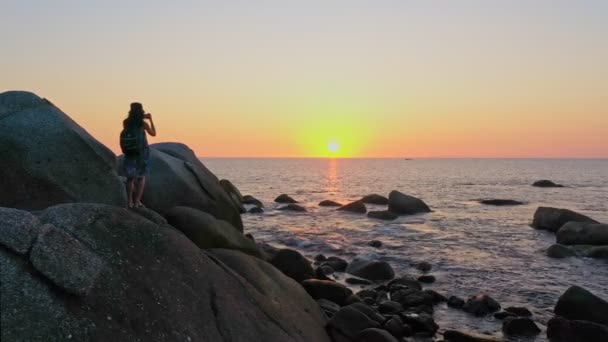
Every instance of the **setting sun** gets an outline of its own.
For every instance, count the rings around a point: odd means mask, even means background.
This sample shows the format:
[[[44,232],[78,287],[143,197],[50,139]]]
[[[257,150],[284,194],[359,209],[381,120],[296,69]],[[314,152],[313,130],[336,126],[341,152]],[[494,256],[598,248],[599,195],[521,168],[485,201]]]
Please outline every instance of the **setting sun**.
[[[339,148],[338,142],[332,141],[328,143],[328,151],[332,153],[334,153],[338,152]]]

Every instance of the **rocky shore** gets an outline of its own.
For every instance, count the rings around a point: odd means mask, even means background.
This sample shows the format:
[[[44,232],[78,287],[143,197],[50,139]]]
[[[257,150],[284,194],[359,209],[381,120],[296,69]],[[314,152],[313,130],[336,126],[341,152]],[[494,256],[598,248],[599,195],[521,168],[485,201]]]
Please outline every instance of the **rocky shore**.
[[[151,173],[143,201],[147,209],[127,210],[123,179],[119,173],[120,159],[49,101],[27,92],[7,92],[0,94],[0,184],[1,341],[107,341],[345,341],[369,342],[396,341],[503,341],[533,338],[542,332],[531,311],[524,307],[504,307],[485,292],[463,299],[456,293],[440,293],[424,287],[436,280],[431,263],[417,263],[418,274],[397,274],[387,261],[359,258],[346,260],[334,255],[316,255],[312,261],[295,251],[254,242],[253,236],[243,234],[242,213],[258,214],[264,212],[264,204],[251,195],[244,195],[229,180],[218,180],[185,144],[165,143],[151,145]],[[575,285],[560,297],[554,308],[555,317],[543,328],[551,341],[608,341],[608,302]],[[608,226],[570,210],[540,207],[534,216],[532,227],[556,232],[556,244],[547,250],[548,256],[608,257]],[[345,205],[328,200],[318,203],[352,215],[367,215],[370,219],[393,220],[402,215],[433,212],[423,200],[394,190],[386,197],[375,193]],[[464,330],[444,330],[435,322],[434,313],[440,303],[480,320],[490,316],[502,320],[502,335]],[[274,201],[290,215],[306,214],[307,209],[286,193]],[[489,205],[516,205],[520,202],[509,200],[490,200]],[[386,210],[368,211],[366,204],[387,205]],[[337,281],[337,277],[358,288],[357,292]],[[370,246],[382,248],[381,241],[370,241]],[[546,181],[535,186],[551,186]]]

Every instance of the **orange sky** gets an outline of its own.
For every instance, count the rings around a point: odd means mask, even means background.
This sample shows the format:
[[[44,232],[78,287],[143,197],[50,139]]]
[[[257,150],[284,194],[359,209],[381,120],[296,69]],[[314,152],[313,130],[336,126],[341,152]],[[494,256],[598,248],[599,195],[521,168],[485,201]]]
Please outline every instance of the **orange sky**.
[[[116,152],[121,124],[131,101],[141,101],[154,116],[159,135],[150,141],[181,141],[191,146],[200,156],[211,157],[559,157],[608,157],[608,46],[606,42],[608,2],[516,1],[499,4],[485,1],[464,1],[458,5],[441,1],[386,2],[351,1],[348,7],[312,1],[299,5],[270,1],[265,5],[229,4],[211,1],[183,2],[178,6],[159,1],[145,2],[146,6],[109,1],[93,6],[67,1],[33,6],[27,2],[11,2],[0,25],[3,44],[0,68],[0,90],[30,90],[54,102],[92,134]],[[336,153],[329,152],[327,146],[331,141],[340,145]]]

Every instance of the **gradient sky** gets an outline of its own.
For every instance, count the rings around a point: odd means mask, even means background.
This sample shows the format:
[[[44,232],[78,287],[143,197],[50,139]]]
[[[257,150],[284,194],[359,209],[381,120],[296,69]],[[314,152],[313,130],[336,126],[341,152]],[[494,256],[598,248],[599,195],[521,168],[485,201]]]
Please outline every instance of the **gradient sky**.
[[[153,114],[159,134],[150,142],[179,141],[190,145],[199,156],[292,157],[329,156],[327,145],[333,140],[341,146],[336,156],[353,157],[608,157],[608,1],[529,1],[408,1],[404,0],[336,1],[227,1],[57,1],[3,0],[0,7],[0,90],[29,90],[52,101],[101,141],[118,153],[118,135],[130,102],[139,100]]]

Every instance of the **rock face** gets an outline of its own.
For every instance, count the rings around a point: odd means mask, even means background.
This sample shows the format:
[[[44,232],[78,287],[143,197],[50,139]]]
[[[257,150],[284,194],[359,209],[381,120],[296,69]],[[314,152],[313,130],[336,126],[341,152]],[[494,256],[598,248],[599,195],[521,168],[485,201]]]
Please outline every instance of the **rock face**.
[[[290,249],[281,249],[270,259],[270,263],[289,277],[295,280],[299,283],[306,279],[313,278],[314,276],[314,271],[309,261],[298,252]]]
[[[343,206],[343,205],[337,202],[329,200],[323,200],[318,204],[319,206],[332,207],[339,207]]]
[[[524,203],[519,201],[507,199],[489,199],[487,200],[483,200],[479,201],[481,204],[497,206],[508,206],[519,205],[523,205]]]
[[[356,201],[345,205],[337,209],[337,210],[342,211],[346,211],[356,213],[366,213],[367,209],[364,203],[360,201]]]
[[[241,231],[243,227],[239,211],[229,196],[220,185],[217,177],[213,174],[198,160],[193,151],[184,144],[175,143],[150,144],[150,174],[147,178],[146,187],[142,201],[149,208],[163,215],[176,206],[182,206],[195,208],[210,214],[219,219],[227,221]]]
[[[563,185],[557,184],[549,180],[541,180],[534,182],[532,185],[536,187],[563,187]]]
[[[600,223],[586,216],[567,209],[562,209],[547,207],[540,207],[535,211],[532,227],[539,229],[550,230],[548,231],[554,232],[558,231],[563,225],[571,221],[589,223]]]
[[[427,204],[421,200],[415,197],[404,194],[398,191],[393,190],[389,195],[389,199],[388,210],[394,213],[398,214],[407,215],[419,213],[429,212],[431,211]]]
[[[127,202],[125,188],[115,170],[116,156],[64,113],[48,101],[28,92],[16,91],[0,93],[0,159],[2,164],[0,168],[0,207],[10,207],[29,210],[39,210],[59,203],[82,202],[101,203],[126,207]]]
[[[384,261],[374,260],[367,260],[355,259],[347,266],[346,271],[348,273],[364,279],[373,280],[389,280],[394,278],[395,274],[392,268],[388,263]]]
[[[369,204],[384,205],[388,204],[389,202],[388,198],[385,197],[381,195],[375,194],[372,194],[365,196],[360,200],[361,202]]]
[[[330,341],[324,329],[325,322],[317,304],[299,285],[266,262],[237,251],[225,250],[202,251],[179,231],[163,222],[162,218],[150,211],[144,213],[98,204],[63,204],[46,209],[35,216],[27,212],[1,211],[0,237],[13,226],[5,216],[20,227],[29,227],[29,237],[19,240],[2,239],[0,251],[0,278],[2,325],[0,336],[3,341],[29,340],[60,341],[66,340],[85,341],[163,341],[172,340],[189,341]],[[18,253],[29,243],[30,254]]]
[[[398,215],[389,211],[369,211],[366,215],[370,218],[384,220],[394,220],[398,218]]]
[[[216,219],[214,216],[193,208],[187,207],[175,207],[169,211],[166,215],[169,224],[183,232],[189,239],[199,247],[203,249],[219,248],[239,250],[245,253],[255,256],[261,256],[260,252],[255,242],[245,236],[233,226],[225,221]]]
[[[297,201],[286,194],[282,194],[275,198],[274,202],[281,203],[298,203]]]
[[[596,296],[590,292],[578,286],[571,286],[559,299],[554,309],[555,314],[570,320],[584,320],[604,325],[608,325],[608,302]]]
[[[608,224],[599,224],[575,222],[568,222],[559,229],[556,234],[556,239],[559,244],[570,245],[608,245]]]
[[[218,181],[220,185],[228,195],[235,207],[242,213],[246,212],[243,206],[243,197],[240,191],[228,180],[224,179]]]

